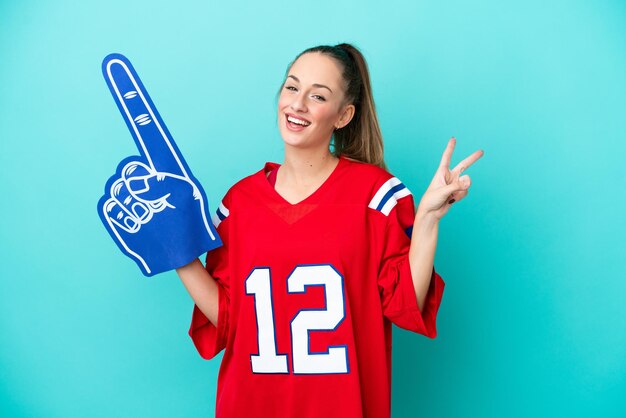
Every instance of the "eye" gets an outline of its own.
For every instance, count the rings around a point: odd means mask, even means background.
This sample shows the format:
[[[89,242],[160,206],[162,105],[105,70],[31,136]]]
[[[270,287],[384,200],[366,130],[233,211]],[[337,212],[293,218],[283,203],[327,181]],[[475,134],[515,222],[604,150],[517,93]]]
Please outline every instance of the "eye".
[[[323,96],[317,95],[315,95],[311,96],[317,100],[322,101],[326,101],[326,100]],[[285,86],[284,88],[287,90],[293,91],[297,91],[297,88],[293,86]]]

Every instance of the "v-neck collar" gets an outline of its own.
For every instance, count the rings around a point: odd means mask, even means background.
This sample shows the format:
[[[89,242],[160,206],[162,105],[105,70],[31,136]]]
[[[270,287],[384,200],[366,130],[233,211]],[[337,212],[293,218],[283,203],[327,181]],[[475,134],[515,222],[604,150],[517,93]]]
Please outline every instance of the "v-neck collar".
[[[273,162],[266,162],[264,168],[257,173],[263,184],[263,187],[269,189],[269,194],[273,196],[274,199],[284,204],[294,207],[305,204],[314,203],[323,192],[334,180],[337,176],[349,162],[344,156],[339,156],[339,161],[333,170],[323,183],[314,191],[302,200],[296,203],[292,203],[288,201],[276,191],[275,187],[271,185],[267,178],[267,173],[281,166],[280,164]]]

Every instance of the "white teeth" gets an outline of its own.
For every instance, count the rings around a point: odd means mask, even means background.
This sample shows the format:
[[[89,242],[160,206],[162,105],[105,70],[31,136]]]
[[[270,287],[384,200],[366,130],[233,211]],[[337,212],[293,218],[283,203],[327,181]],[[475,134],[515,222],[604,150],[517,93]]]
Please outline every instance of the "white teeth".
[[[287,120],[293,123],[299,124],[305,126],[311,125],[309,124],[311,123],[298,119],[294,118],[288,115]]]

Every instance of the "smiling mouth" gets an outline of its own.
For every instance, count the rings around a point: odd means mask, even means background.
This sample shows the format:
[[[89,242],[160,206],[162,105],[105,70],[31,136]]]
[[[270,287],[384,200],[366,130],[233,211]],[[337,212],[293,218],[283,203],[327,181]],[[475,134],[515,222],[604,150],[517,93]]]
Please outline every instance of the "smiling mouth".
[[[286,115],[287,122],[293,125],[295,125],[305,127],[310,125],[311,123],[307,121],[300,119],[290,115]]]

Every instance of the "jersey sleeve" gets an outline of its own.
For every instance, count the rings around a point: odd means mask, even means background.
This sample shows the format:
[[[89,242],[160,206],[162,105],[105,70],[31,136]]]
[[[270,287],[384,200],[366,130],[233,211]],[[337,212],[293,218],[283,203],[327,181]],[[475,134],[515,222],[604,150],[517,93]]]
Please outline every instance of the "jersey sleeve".
[[[218,325],[213,324],[200,310],[198,306],[194,304],[189,334],[200,355],[205,359],[210,359],[216,356],[221,350],[225,348],[229,325],[229,317],[228,313],[229,301],[229,240],[230,190],[224,197],[212,218],[213,223],[223,243],[221,247],[212,250],[207,253],[205,268],[216,281],[218,289]]]
[[[381,212],[386,213],[387,217],[384,238],[384,246],[378,278],[378,284],[384,316],[401,328],[425,335],[430,338],[436,338],[436,317],[441,301],[445,284],[443,280],[433,267],[430,283],[423,308],[419,309],[413,283],[409,260],[409,253],[412,229],[415,217],[415,213],[413,197],[406,187],[396,179],[397,185],[387,194],[388,200],[384,205],[379,205]]]

